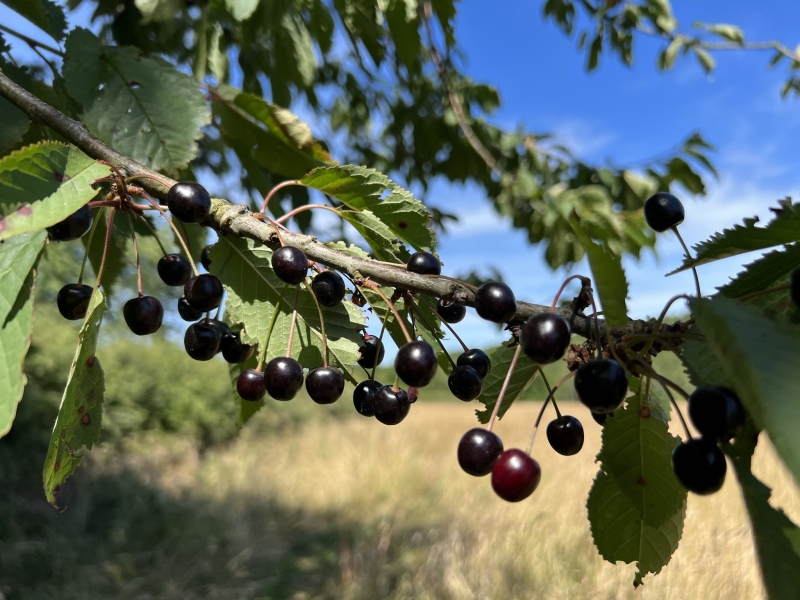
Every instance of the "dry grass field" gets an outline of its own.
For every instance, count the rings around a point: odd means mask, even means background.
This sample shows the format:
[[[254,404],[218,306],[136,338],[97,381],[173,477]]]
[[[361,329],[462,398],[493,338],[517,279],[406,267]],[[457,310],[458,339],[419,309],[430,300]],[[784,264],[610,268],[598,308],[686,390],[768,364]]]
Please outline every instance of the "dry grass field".
[[[313,421],[285,433],[269,434],[255,426],[227,447],[200,456],[187,446],[144,445],[124,458],[108,450],[95,452],[80,481],[72,507],[61,516],[49,517],[40,541],[0,548],[0,588],[8,598],[70,598],[191,599],[195,598],[352,599],[609,599],[613,598],[750,599],[763,597],[746,517],[732,471],[721,493],[707,498],[691,497],[683,539],[669,566],[638,590],[632,589],[633,565],[609,565],[595,553],[583,504],[595,473],[600,430],[579,405],[564,402],[562,409],[583,418],[588,438],[581,454],[562,458],[550,449],[542,434],[533,451],[543,470],[542,482],[532,497],[520,504],[508,504],[493,496],[488,478],[475,479],[459,471],[454,452],[461,434],[476,423],[470,407],[460,403],[417,404],[402,425],[389,428],[362,417]],[[800,516],[800,494],[766,443],[757,451],[757,474],[776,489],[773,500],[797,521]],[[497,429],[507,447],[525,445],[539,402],[516,405]]]

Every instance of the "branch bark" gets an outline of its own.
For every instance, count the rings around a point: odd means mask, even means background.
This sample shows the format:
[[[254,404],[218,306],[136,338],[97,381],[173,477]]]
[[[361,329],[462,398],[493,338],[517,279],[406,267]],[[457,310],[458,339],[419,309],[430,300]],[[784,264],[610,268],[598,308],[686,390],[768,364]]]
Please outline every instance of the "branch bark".
[[[458,283],[435,277],[411,273],[402,266],[395,267],[378,261],[358,257],[333,249],[315,238],[297,233],[282,231],[281,236],[287,244],[301,248],[310,259],[346,273],[357,280],[370,279],[380,284],[437,297],[447,297],[468,306],[474,306],[474,291]],[[96,137],[81,123],[70,118],[19,86],[0,71],[0,95],[27,114],[34,123],[50,127],[89,156],[112,164],[126,176],[153,176],[172,185],[175,181],[146,167],[113,149]],[[213,228],[221,235],[233,235],[254,240],[274,248],[280,246],[276,227],[256,217],[244,205],[235,205],[225,200],[214,199],[211,212],[204,224]],[[570,322],[573,333],[586,338],[593,338],[594,319],[578,313],[569,305],[557,309],[558,313]],[[604,321],[599,319],[601,337],[612,336],[618,338],[628,334],[647,334],[652,331],[653,323],[640,320],[631,321],[623,328],[608,329]],[[522,321],[533,315],[549,311],[551,307],[520,301],[517,305],[517,319]],[[168,188],[155,179],[142,179],[136,183],[155,197],[165,198]]]

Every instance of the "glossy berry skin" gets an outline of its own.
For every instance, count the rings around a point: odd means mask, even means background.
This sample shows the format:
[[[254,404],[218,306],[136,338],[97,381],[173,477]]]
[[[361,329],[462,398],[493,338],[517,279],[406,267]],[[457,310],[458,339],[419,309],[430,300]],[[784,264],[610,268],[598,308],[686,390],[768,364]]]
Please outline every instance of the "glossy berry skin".
[[[263,373],[254,369],[247,369],[242,371],[237,379],[237,392],[242,399],[254,402],[263,400],[267,392]]]
[[[407,270],[414,273],[423,274],[437,275],[441,274],[441,262],[432,254],[428,252],[420,251],[413,254],[410,258],[407,264]]]
[[[216,327],[219,332],[220,336],[220,346],[222,343],[222,337],[226,334],[231,333],[230,327],[224,322],[220,320],[216,319],[206,318],[204,322],[213,326]]]
[[[509,449],[502,453],[492,467],[491,476],[492,488],[499,497],[509,502],[518,502],[530,496],[539,484],[541,472],[538,462],[519,449]]]
[[[470,401],[478,397],[482,390],[482,380],[480,376],[474,368],[470,366],[458,366],[448,375],[448,386],[452,394],[457,398],[466,402]]]
[[[143,296],[128,300],[123,307],[123,315],[126,323],[131,331],[135,334],[140,336],[147,335],[154,333],[161,327],[164,313],[162,304],[157,298],[150,296]]]
[[[680,482],[686,489],[697,494],[704,495],[712,494],[720,489],[724,482],[727,469],[727,464],[723,453],[714,441],[701,438],[694,438],[684,443],[678,444],[673,450],[671,457],[673,471]]]
[[[541,365],[550,364],[562,358],[570,342],[571,330],[567,321],[558,314],[551,312],[546,312],[531,316],[522,326],[520,330],[520,342],[523,352],[534,362]]]
[[[264,370],[264,375],[267,391],[271,397],[277,400],[286,401],[293,399],[301,388],[303,384],[303,371],[301,365],[294,359],[287,357],[279,357],[271,360],[266,366]]]
[[[345,383],[343,374],[339,369],[329,366],[327,367],[321,367],[310,370],[305,379],[305,384],[306,390],[312,400],[318,404],[331,404],[337,401],[341,396],[344,390]]]
[[[463,435],[458,445],[457,454],[459,465],[465,473],[478,477],[488,475],[496,461],[503,451],[503,444],[499,437],[494,433],[482,428],[473,428]]]
[[[181,182],[172,186],[167,195],[167,205],[173,217],[185,223],[200,223],[210,214],[211,205],[210,195],[204,187],[194,182]]]
[[[93,288],[83,284],[74,283],[63,286],[60,290],[57,296],[57,306],[60,313],[65,319],[72,320],[79,320],[85,317],[93,290]]]
[[[490,282],[481,286],[475,294],[475,307],[478,314],[482,319],[497,323],[506,323],[513,319],[516,312],[516,302],[514,294],[510,287],[501,282]]]
[[[443,321],[452,324],[460,323],[464,318],[466,314],[466,307],[457,303],[450,303],[444,304],[440,298],[436,305],[436,311]]]
[[[367,334],[364,335],[364,346],[360,348],[361,357],[357,361],[359,365],[366,369],[370,369],[380,364],[385,356],[385,349],[381,341],[378,337]]]
[[[206,361],[211,359],[216,355],[219,350],[220,340],[220,333],[218,327],[204,321],[191,324],[186,330],[184,338],[184,347],[191,358],[200,361]]]
[[[548,440],[552,448],[558,453],[565,456],[570,456],[578,453],[582,448],[584,441],[584,431],[581,422],[573,416],[564,415],[554,420],[549,423],[546,431]]]
[[[277,276],[283,281],[290,284],[298,284],[306,279],[308,268],[308,260],[303,251],[298,248],[290,246],[283,246],[274,252],[271,259],[271,265]]]
[[[385,385],[374,394],[373,403],[376,419],[380,422],[386,425],[395,425],[400,423],[408,414],[410,410],[410,404],[405,390],[399,388],[395,390],[390,385]]]
[[[178,312],[181,318],[186,321],[198,321],[204,313],[195,309],[190,305],[184,296],[181,296],[177,304]]]
[[[609,417],[613,417],[613,413],[605,413],[601,414],[590,412],[594,421],[599,425],[603,426]]]
[[[486,353],[479,349],[471,349],[461,354],[457,359],[457,366],[471,366],[479,375],[482,379],[486,377],[490,371],[491,367],[491,361]]]
[[[358,413],[367,417],[375,416],[374,399],[375,394],[383,387],[383,384],[374,380],[366,380],[359,383],[355,388],[353,394],[353,403]]]
[[[394,365],[397,374],[403,382],[410,386],[419,388],[428,385],[435,375],[438,368],[437,356],[430,344],[423,340],[416,340],[406,344],[399,349]]]
[[[712,440],[719,440],[726,441],[740,433],[744,425],[745,419],[745,411],[737,395],[730,389],[719,386],[704,386],[695,390],[688,398],[688,411],[691,421],[704,438]]]
[[[319,273],[312,279],[311,285],[312,289],[318,300],[324,306],[331,307],[335,306],[341,302],[345,295],[346,290],[344,280],[340,274],[331,270],[327,270]]]
[[[252,355],[254,351],[254,346],[242,343],[239,332],[228,331],[222,334],[220,344],[220,350],[224,359],[229,363],[234,364],[242,363],[248,360]]]
[[[657,232],[663,232],[682,223],[684,219],[685,215],[684,207],[678,198],[671,194],[664,192],[658,192],[646,200],[644,206],[644,213],[645,219],[649,227]]]
[[[627,393],[628,381],[624,370],[616,361],[609,359],[600,359],[587,362],[579,367],[574,378],[575,389],[582,403],[595,413],[602,414],[611,413],[620,408]]]
[[[86,234],[92,226],[93,218],[91,210],[87,204],[82,207],[62,221],[52,226],[47,228],[47,230],[51,238],[57,241],[69,241],[77,239]]]
[[[191,263],[179,254],[170,254],[161,258],[157,264],[157,270],[160,278],[166,285],[173,286],[183,286],[190,279],[192,274]]]
[[[210,252],[214,246],[213,244],[205,246],[201,252],[201,262],[202,266],[207,270],[205,271],[210,271],[210,267],[212,262],[210,255]]]
[[[219,278],[213,274],[206,273],[190,278],[184,286],[184,296],[189,305],[196,310],[206,312],[218,307],[221,302],[224,290]]]

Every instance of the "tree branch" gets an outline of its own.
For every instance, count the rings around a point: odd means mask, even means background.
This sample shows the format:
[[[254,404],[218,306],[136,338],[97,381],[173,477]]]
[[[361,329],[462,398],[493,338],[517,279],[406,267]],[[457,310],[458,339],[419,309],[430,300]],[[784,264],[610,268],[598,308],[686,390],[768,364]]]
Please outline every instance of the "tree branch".
[[[334,268],[351,276],[357,281],[369,279],[380,284],[437,297],[446,297],[468,306],[474,306],[474,291],[454,281],[409,272],[402,266],[392,266],[383,262],[357,257],[331,248],[314,237],[292,232],[283,231],[281,235],[285,243],[300,248],[312,260]],[[175,181],[146,167],[113,149],[90,133],[83,124],[68,117],[17,85],[0,71],[0,95],[26,113],[34,123],[49,126],[89,156],[112,164],[127,176],[155,176],[157,180],[146,178],[136,183],[153,195],[164,198],[168,190],[158,179],[172,185]],[[225,200],[213,199],[210,215],[203,224],[213,228],[222,235],[228,234],[251,239],[275,248],[280,245],[276,228],[271,224],[260,219],[242,205],[235,205]],[[558,308],[558,313],[570,322],[573,333],[591,339],[595,319],[576,313],[571,305]],[[602,338],[610,335],[617,338],[630,334],[650,334],[654,323],[641,320],[630,321],[624,328],[608,329],[604,321],[598,320]],[[524,320],[533,315],[549,311],[551,307],[518,301],[516,319]]]

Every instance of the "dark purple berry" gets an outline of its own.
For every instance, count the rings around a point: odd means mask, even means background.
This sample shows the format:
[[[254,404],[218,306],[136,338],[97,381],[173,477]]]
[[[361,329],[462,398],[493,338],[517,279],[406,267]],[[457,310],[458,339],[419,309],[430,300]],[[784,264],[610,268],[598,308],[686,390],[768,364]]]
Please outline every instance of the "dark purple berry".
[[[160,328],[163,320],[164,311],[160,302],[157,298],[150,296],[144,296],[131,299],[126,302],[123,308],[123,315],[126,323],[131,331],[135,334],[140,336],[147,335],[154,333]]]
[[[463,401],[470,401],[476,398],[481,394],[482,388],[482,380],[480,376],[474,368],[470,366],[458,366],[448,375],[448,386],[452,394],[457,398]]]
[[[385,356],[385,349],[379,337],[368,334],[364,334],[364,346],[360,348],[361,357],[357,361],[359,365],[366,369],[370,369],[380,364]]]
[[[482,428],[473,428],[463,435],[458,446],[457,455],[459,464],[466,473],[477,477],[484,476],[490,473],[494,464],[503,451],[503,444],[499,437],[494,433]]]
[[[182,182],[174,185],[170,188],[167,197],[167,204],[172,216],[185,223],[200,223],[210,214],[211,204],[210,195],[204,187],[194,182]]]
[[[410,258],[407,264],[407,270],[414,273],[421,274],[439,275],[441,272],[441,261],[432,254],[428,252],[420,251],[413,254]]]
[[[63,286],[60,290],[57,296],[57,304],[59,312],[65,319],[72,320],[79,320],[85,317],[93,290],[91,286],[75,283]]]
[[[442,320],[448,323],[453,324],[461,322],[464,318],[466,314],[466,306],[452,302],[444,304],[441,298],[437,301],[436,311]]]
[[[364,416],[370,417],[375,415],[374,400],[375,395],[384,385],[374,380],[366,380],[359,383],[355,388],[353,394],[353,399],[354,405],[358,413]]]
[[[210,251],[213,249],[214,245],[212,244],[204,247],[201,253],[201,262],[202,266],[207,270],[205,271],[210,271],[210,267],[212,262],[210,255]]]
[[[278,357],[271,360],[266,366],[264,370],[264,377],[269,395],[276,400],[287,401],[293,399],[301,388],[303,384],[303,371],[301,366],[297,361],[292,358],[286,357]]]
[[[407,343],[399,349],[394,364],[397,374],[403,382],[410,386],[419,388],[428,385],[435,375],[438,367],[437,355],[429,343],[423,340],[418,340]]]
[[[222,300],[224,289],[218,277],[214,274],[206,273],[191,278],[184,286],[184,296],[191,307],[202,312],[206,312],[218,307]]]
[[[276,275],[283,281],[290,284],[298,284],[304,281],[308,270],[308,260],[303,251],[298,248],[290,246],[283,246],[274,252],[271,259],[271,265]]]
[[[335,271],[329,270],[325,270],[316,275],[312,280],[311,287],[319,302],[324,306],[331,307],[335,306],[341,302],[345,295],[346,290],[344,281],[341,275]]]
[[[527,356],[534,362],[541,365],[552,363],[562,358],[570,342],[571,332],[568,322],[562,317],[556,313],[550,312],[544,312],[530,317],[522,326],[520,330],[520,345]]]
[[[644,204],[644,213],[645,219],[649,227],[657,232],[663,232],[682,223],[685,216],[684,208],[680,200],[673,195],[665,192],[658,192],[646,200]]]
[[[252,355],[254,351],[254,346],[242,343],[240,337],[240,332],[227,331],[221,336],[220,349],[224,359],[229,363],[234,364],[242,363],[248,360]]]
[[[157,264],[157,268],[159,276],[166,285],[173,286],[183,286],[190,279],[192,274],[191,263],[179,254],[171,254],[161,258]]]
[[[201,361],[206,361],[211,359],[218,353],[220,342],[220,332],[218,327],[205,321],[201,321],[189,325],[185,332],[184,341],[184,347],[191,358]]]
[[[565,415],[560,418],[555,419],[549,423],[546,431],[548,440],[552,448],[558,453],[565,456],[570,456],[578,453],[582,448],[584,441],[584,431],[581,423],[576,417]]]
[[[682,485],[688,490],[701,495],[711,494],[719,490],[723,485],[727,469],[727,464],[724,455],[715,442],[701,438],[695,438],[683,443],[679,444],[673,449],[671,460],[674,473]]]
[[[516,313],[516,301],[513,291],[505,284],[501,282],[490,282],[481,286],[475,294],[475,307],[478,314],[481,318],[497,323],[506,323],[512,320]]]
[[[315,403],[322,404],[331,404],[337,401],[341,396],[344,390],[345,380],[340,369],[329,367],[320,367],[310,370],[306,377],[305,382],[306,391]]]
[[[593,412],[589,412],[596,423],[602,426],[604,425],[609,417],[613,417],[613,413],[603,413],[601,414]]]
[[[186,321],[196,321],[202,317],[203,312],[197,310],[190,305],[184,296],[181,296],[177,305],[178,311],[181,318]]]
[[[518,502],[530,496],[539,484],[541,472],[538,462],[519,449],[510,449],[503,452],[497,459],[492,468],[491,475],[492,488],[499,497],[509,502]]]
[[[240,397],[246,400],[255,402],[264,399],[267,392],[263,373],[254,369],[247,369],[242,371],[237,379],[237,391]]]
[[[491,361],[486,353],[479,349],[470,349],[461,354],[457,360],[457,366],[471,366],[479,375],[482,379],[486,377],[490,371],[491,367]]]
[[[402,389],[393,389],[392,386],[385,385],[373,395],[373,405],[376,419],[385,425],[395,425],[399,423],[408,415],[410,408],[406,391]]]
[[[745,411],[737,395],[730,389],[718,386],[705,386],[696,389],[688,398],[688,412],[692,422],[705,439],[726,441],[739,434],[744,426],[745,418]]]
[[[62,221],[52,226],[47,228],[47,230],[51,238],[57,241],[68,241],[78,239],[87,233],[92,225],[93,217],[88,204],[82,207]]]
[[[621,407],[627,393],[628,381],[624,370],[616,361],[609,359],[599,359],[584,363],[577,370],[574,380],[574,386],[580,400],[591,411],[595,413],[612,413]]]

